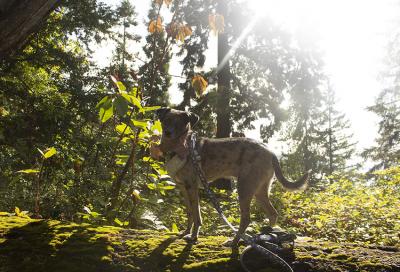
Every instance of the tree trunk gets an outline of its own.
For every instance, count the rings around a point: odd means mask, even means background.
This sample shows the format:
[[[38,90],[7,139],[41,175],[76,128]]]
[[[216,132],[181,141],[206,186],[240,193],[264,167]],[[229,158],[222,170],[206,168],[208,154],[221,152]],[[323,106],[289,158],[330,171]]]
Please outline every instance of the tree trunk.
[[[230,101],[231,83],[230,85],[231,78],[229,60],[222,64],[224,57],[228,55],[230,49],[229,47],[227,33],[218,33],[218,68],[219,70],[217,75],[218,77],[218,87],[217,91],[218,95],[217,108],[217,129],[216,136],[217,138],[230,137],[231,132],[230,115],[230,106],[229,108]],[[217,12],[226,18],[227,18],[227,0],[218,1],[217,8]]]
[[[227,34],[226,33],[218,33],[218,74],[217,72],[218,81],[217,92],[218,96],[216,114],[217,112],[217,128],[216,137],[220,138],[231,137],[230,107],[230,99],[231,85],[230,83],[231,79],[229,59],[224,59],[224,57],[228,56],[230,48],[229,47]],[[213,181],[212,186],[220,189],[231,190],[233,189],[232,184],[232,180],[224,178]],[[217,13],[221,15],[225,18],[227,18],[228,10],[228,0],[220,0],[217,5]]]
[[[24,45],[29,35],[37,30],[40,24],[48,15],[51,10],[53,10],[58,0],[0,0],[0,60],[5,58],[13,53]]]

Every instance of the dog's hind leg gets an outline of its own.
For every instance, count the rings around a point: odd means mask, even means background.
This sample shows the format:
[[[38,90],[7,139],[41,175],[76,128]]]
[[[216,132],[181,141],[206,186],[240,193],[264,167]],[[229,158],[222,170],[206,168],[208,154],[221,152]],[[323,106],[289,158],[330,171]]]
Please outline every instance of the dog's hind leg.
[[[255,196],[257,203],[261,208],[268,218],[269,220],[270,225],[273,226],[277,223],[278,214],[276,210],[271,203],[269,197],[269,188],[270,180],[267,181],[269,182],[266,182],[260,186],[259,190],[256,192]]]
[[[235,236],[232,241],[228,240],[223,244],[226,246],[236,247],[242,235],[246,230],[250,222],[250,205],[256,189],[258,186],[253,185],[258,184],[257,180],[253,174],[250,181],[248,176],[247,178],[245,174],[243,177],[239,177],[238,182],[238,190],[240,210],[240,223],[239,228]]]

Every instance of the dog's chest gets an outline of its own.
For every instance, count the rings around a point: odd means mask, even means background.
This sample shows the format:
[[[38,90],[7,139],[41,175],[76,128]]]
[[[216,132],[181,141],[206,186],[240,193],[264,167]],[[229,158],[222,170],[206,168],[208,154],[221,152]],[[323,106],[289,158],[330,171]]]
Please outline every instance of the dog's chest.
[[[184,158],[183,159],[178,156],[179,155],[174,155],[165,162],[164,166],[167,171],[171,177],[175,177],[179,171],[183,168],[188,161],[188,157],[187,156]]]

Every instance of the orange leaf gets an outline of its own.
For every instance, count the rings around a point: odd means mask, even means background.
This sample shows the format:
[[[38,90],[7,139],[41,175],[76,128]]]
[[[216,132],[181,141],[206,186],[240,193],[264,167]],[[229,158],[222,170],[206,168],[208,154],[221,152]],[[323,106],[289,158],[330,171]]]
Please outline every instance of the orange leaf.
[[[180,26],[179,27],[177,33],[175,37],[176,39],[181,41],[182,43],[186,37],[191,35],[192,33],[192,29],[187,25],[182,25]]]
[[[168,7],[169,7],[172,2],[172,0],[164,0],[165,5]]]
[[[192,86],[194,89],[196,93],[197,97],[199,97],[203,94],[206,89],[208,84],[206,80],[201,76],[199,75],[197,75],[193,77],[192,82]]]
[[[160,6],[163,2],[167,7],[169,7],[173,0],[155,0],[155,3]]]
[[[158,32],[162,32],[163,31],[163,27],[161,18],[159,17],[158,16],[157,20],[152,20],[149,25],[149,28],[148,29],[150,33]]]

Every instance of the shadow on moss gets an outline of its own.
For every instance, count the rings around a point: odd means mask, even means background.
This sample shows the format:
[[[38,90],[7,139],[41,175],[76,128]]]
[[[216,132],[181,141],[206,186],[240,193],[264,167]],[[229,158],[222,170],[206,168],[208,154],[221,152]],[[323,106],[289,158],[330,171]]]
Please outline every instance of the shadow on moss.
[[[66,227],[60,228],[60,222],[54,223],[54,221],[35,221],[27,224],[21,227],[16,227],[9,230],[5,235],[6,241],[0,245],[0,263],[1,271],[93,271],[118,271],[110,265],[109,249],[109,244],[106,237],[99,235],[95,231],[91,231],[86,227],[71,224]]]

